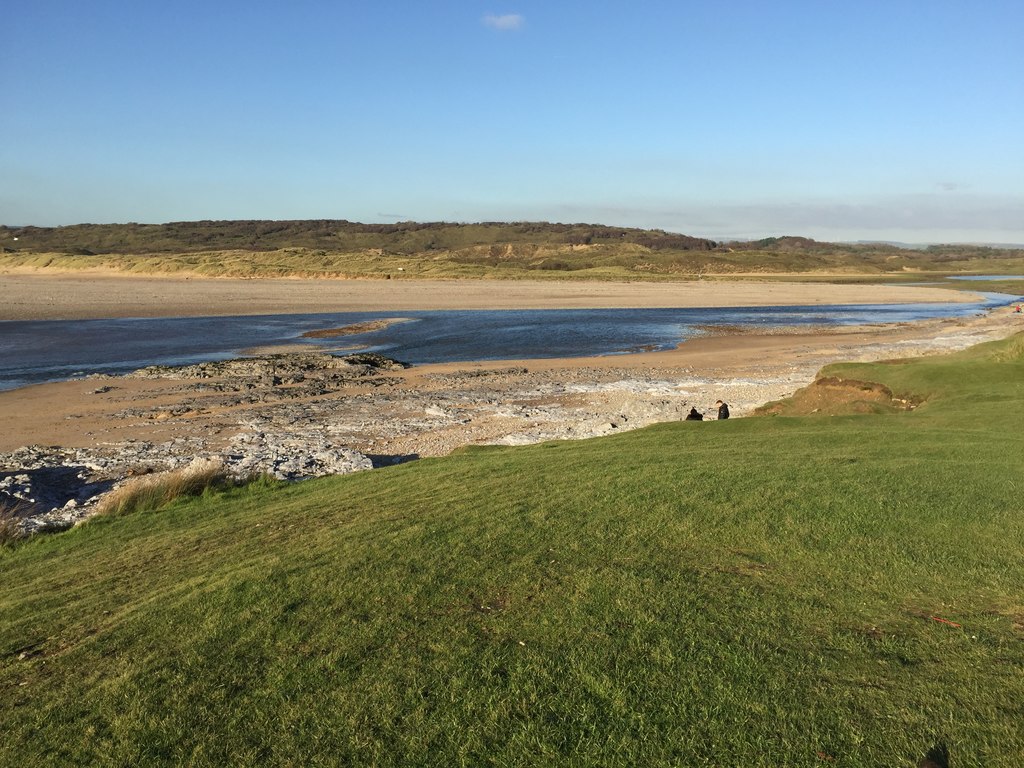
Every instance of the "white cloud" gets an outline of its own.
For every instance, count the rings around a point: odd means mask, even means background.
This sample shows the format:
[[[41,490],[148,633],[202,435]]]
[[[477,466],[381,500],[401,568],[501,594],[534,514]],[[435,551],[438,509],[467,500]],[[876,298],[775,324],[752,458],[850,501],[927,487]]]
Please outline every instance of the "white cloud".
[[[488,14],[483,17],[482,22],[485,26],[498,30],[507,31],[517,30],[523,27],[525,21],[523,16],[518,14],[508,14],[500,15]]]

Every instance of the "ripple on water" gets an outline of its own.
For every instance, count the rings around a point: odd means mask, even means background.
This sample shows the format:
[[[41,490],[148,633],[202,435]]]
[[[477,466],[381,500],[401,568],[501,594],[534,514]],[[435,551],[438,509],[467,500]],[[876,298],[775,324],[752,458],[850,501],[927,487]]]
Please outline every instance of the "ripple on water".
[[[257,351],[308,350],[339,352],[338,338],[345,338],[345,348],[359,347],[413,364],[607,355],[632,350],[672,349],[686,340],[706,333],[707,327],[749,328],[804,327],[901,322],[975,314],[1009,302],[1013,297],[989,293],[976,303],[651,309],[454,311],[410,312],[399,318],[389,314],[365,312],[232,317],[115,319],[76,321],[0,321],[0,389],[93,374],[120,374],[151,365],[180,365],[233,358]]]

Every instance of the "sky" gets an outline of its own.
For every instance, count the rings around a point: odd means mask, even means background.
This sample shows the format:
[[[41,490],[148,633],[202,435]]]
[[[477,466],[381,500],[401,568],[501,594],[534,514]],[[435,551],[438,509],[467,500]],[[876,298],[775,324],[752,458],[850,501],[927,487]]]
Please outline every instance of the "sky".
[[[346,219],[352,221],[558,221],[655,228],[716,239],[801,235],[823,240],[1024,243],[1024,3],[1019,0],[693,0],[620,2],[561,0],[306,0],[276,1],[4,0],[0,71],[0,225],[149,222],[211,219]]]

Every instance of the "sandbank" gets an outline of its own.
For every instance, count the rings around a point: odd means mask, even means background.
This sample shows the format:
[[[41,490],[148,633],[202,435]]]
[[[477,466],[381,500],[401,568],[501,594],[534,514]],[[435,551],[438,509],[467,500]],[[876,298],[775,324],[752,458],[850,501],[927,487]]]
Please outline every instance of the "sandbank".
[[[23,320],[242,315],[374,311],[455,310],[484,309],[673,308],[791,305],[939,302],[969,302],[977,297],[970,292],[930,287],[713,279],[685,282],[583,282],[544,280],[448,280],[254,279],[147,277],[108,273],[35,273],[0,273],[0,320]]]

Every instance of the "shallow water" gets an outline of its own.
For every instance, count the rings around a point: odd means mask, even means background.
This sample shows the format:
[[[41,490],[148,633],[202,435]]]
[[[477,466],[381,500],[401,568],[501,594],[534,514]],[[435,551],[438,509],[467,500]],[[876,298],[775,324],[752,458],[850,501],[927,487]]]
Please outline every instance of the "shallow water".
[[[976,281],[991,281],[1014,280],[1024,280],[1024,275],[976,275],[974,276],[950,276],[947,278],[953,280]]]
[[[0,322],[0,390],[98,373],[120,374],[153,364],[176,365],[237,357],[248,348],[288,344],[308,345],[311,349],[356,346],[414,364],[476,360],[522,359],[602,355],[674,348],[677,344],[706,333],[705,326],[723,325],[750,328],[809,325],[844,325],[901,322],[977,314],[1015,299],[1004,294],[984,294],[984,300],[977,303],[720,308],[467,311],[400,312],[400,316],[411,320],[379,330],[341,338],[303,339],[302,333],[397,316],[396,312],[363,312],[224,317]]]

